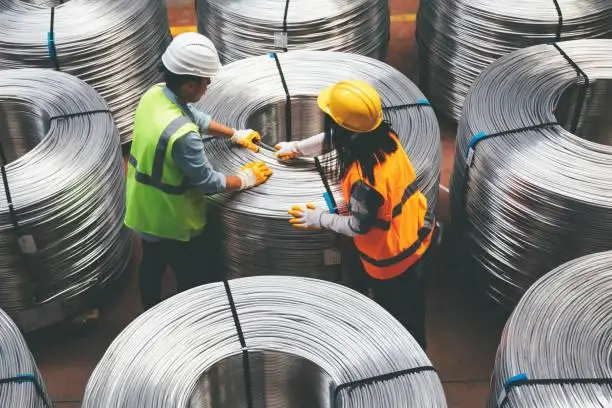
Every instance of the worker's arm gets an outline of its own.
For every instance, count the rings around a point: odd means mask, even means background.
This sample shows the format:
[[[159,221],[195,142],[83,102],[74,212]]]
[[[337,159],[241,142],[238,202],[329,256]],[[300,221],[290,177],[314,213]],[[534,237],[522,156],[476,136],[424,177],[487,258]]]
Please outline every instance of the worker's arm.
[[[195,108],[191,103],[188,107],[192,114],[201,132],[212,136],[229,138],[233,143],[245,148],[249,149],[255,152],[259,151],[257,144],[261,142],[261,137],[259,133],[250,129],[242,130],[237,130],[226,126],[216,121],[212,120],[211,116],[204,113]]]
[[[323,153],[324,147],[325,133],[320,133],[300,141],[286,142],[280,142],[275,147],[277,157],[281,160],[287,160],[302,156],[309,157],[319,156]]]
[[[234,176],[227,176],[214,170],[212,166],[208,160],[204,150],[202,140],[198,134],[192,132],[176,140],[173,146],[172,155],[175,162],[189,181],[191,186],[196,188],[205,194],[213,194],[219,192],[231,190],[239,190],[252,187],[261,183],[261,178],[258,173],[260,169],[245,170]],[[267,180],[268,174],[264,181]]]
[[[384,201],[383,197],[374,189],[359,180],[358,182],[353,185],[349,205],[349,215],[338,215],[309,204],[305,209],[295,205],[289,213],[294,217],[290,221],[296,228],[311,229],[317,229],[324,228],[349,237],[353,237],[368,233],[373,227],[377,221],[377,216],[379,208],[383,205]]]

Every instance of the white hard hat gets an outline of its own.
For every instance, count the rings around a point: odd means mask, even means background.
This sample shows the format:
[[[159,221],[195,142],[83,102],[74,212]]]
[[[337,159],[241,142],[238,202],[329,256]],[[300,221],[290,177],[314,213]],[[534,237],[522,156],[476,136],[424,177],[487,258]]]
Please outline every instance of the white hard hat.
[[[163,65],[171,72],[177,75],[190,75],[203,78],[211,78],[215,76],[221,68],[221,65],[217,51],[213,43],[206,37],[198,33],[192,32],[188,32],[176,36],[166,50],[162,57]]]

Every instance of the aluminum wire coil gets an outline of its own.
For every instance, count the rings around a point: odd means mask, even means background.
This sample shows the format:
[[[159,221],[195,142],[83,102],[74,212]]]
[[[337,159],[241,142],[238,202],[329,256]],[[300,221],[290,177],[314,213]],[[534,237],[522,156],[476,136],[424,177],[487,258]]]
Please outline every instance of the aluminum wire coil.
[[[555,269],[539,280],[529,289],[516,308],[506,325],[498,351],[491,387],[490,408],[499,407],[496,400],[506,380],[518,374],[525,373],[529,379],[607,379],[612,381],[612,367],[610,357],[612,346],[610,331],[612,324],[612,251],[589,255],[569,262]],[[612,386],[589,384],[566,384],[526,385],[515,388],[508,393],[503,408],[551,407],[562,408],[612,407]]]
[[[295,50],[313,50],[346,52],[359,54],[382,60],[386,58],[390,29],[388,0],[238,0],[234,1],[220,0],[197,0],[198,31],[211,39],[216,46],[223,64],[254,56],[260,56],[272,51]],[[283,43],[285,9],[288,1],[287,22],[287,44]]]
[[[460,238],[467,246],[467,253],[488,286],[488,294],[503,305],[512,308],[528,287],[546,272],[567,261],[590,253],[604,251],[612,247],[607,237],[612,231],[612,118],[607,114],[612,98],[612,40],[579,40],[558,44],[590,78],[591,83],[575,135],[564,129],[570,128],[577,101],[576,95],[583,82],[569,63],[553,45],[541,45],[514,52],[491,65],[476,82],[466,101],[464,113],[459,124],[455,162],[451,185],[451,198],[453,222],[460,231]],[[489,134],[557,121],[563,124],[483,140],[477,145],[466,183],[466,169],[468,146],[473,136],[481,132]]]
[[[286,137],[285,106],[286,97],[275,61],[267,56],[250,58],[227,65],[215,80],[198,107],[220,121],[236,128],[252,128],[260,131],[264,139],[264,146],[258,154],[242,149],[229,147],[229,142],[217,139],[205,142],[206,152],[214,167],[225,174],[235,174],[243,164],[256,160],[263,160],[274,172],[269,181],[258,188],[236,194],[220,194],[211,197],[211,201],[220,209],[224,229],[223,250],[226,254],[223,266],[227,277],[239,277],[274,273],[280,270],[287,274],[333,280],[345,279],[328,251],[339,248],[336,234],[325,231],[301,231],[293,229],[288,222],[288,210],[292,205],[312,202],[326,207],[323,195],[325,188],[312,160],[305,159],[287,164],[278,162],[270,146]],[[292,136],[295,141],[323,131],[323,115],[316,104],[316,98],[321,90],[337,81],[349,78],[360,78],[371,83],[380,92],[385,107],[413,103],[425,98],[416,86],[398,71],[386,64],[370,58],[356,55],[321,51],[292,51],[278,56],[292,100]],[[438,123],[432,109],[427,106],[386,111],[386,118],[390,120],[415,168],[420,188],[428,198],[430,208],[435,208],[439,186],[441,152]],[[342,206],[343,201],[339,183],[329,180],[336,200]]]
[[[4,407],[35,408],[50,408],[50,400],[46,392],[43,381],[32,355],[21,333],[16,325],[4,311],[0,308],[0,381],[25,376],[35,380],[40,386],[41,393],[38,392],[33,382],[25,380],[21,382],[9,382],[0,384],[0,406]]]
[[[409,374],[340,392],[335,406],[332,401],[333,389],[340,384],[413,368],[432,365],[413,337],[392,316],[370,299],[345,287],[318,280],[293,277],[269,276],[238,279],[229,282],[249,356],[254,408],[393,407],[447,407],[441,383],[434,370]],[[139,317],[123,331],[111,345],[89,379],[83,403],[83,408],[228,407],[247,407],[241,346],[225,289],[222,282],[199,287],[172,297]]]
[[[0,39],[0,69],[29,68],[55,68],[49,50],[47,36],[51,26],[51,9],[45,6],[55,5],[53,29],[60,70],[75,75],[95,88],[108,102],[119,130],[122,143],[130,142],[134,113],[141,95],[151,86],[160,80],[160,70],[161,56],[171,39],[164,0],[69,0],[60,5],[60,0],[42,1],[31,4],[21,0],[0,0],[0,26],[3,34]]]
[[[32,311],[83,296],[117,276],[126,268],[131,252],[131,235],[123,226],[125,184],[119,136],[105,102],[89,85],[70,75],[43,69],[4,70],[0,78],[0,139],[9,163],[6,167],[7,180],[21,235],[33,237],[37,251],[29,256],[21,252],[8,204],[4,184],[0,184],[0,305],[20,323]],[[108,112],[55,119],[50,118],[63,115],[104,109]]]
[[[437,110],[455,121],[460,118],[466,95],[479,74],[490,64],[499,58],[515,50],[556,41],[559,27],[559,15],[554,0],[421,0],[417,22],[417,36],[420,66],[420,85]],[[612,38],[612,3],[608,0],[557,0],[563,17],[561,41],[590,38]]]

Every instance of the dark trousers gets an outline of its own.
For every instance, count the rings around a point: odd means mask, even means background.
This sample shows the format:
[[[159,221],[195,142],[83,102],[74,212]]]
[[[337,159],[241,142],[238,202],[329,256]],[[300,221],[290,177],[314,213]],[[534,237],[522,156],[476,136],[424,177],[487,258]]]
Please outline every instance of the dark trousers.
[[[423,349],[426,350],[426,335],[425,320],[426,310],[425,259],[422,259],[415,264],[398,277],[387,280],[379,280],[368,276],[369,286],[373,294],[374,300],[398,320],[411,334]]]
[[[206,230],[201,234],[187,242],[172,240],[165,240],[158,242],[149,242],[142,240],[143,254],[142,262],[140,266],[139,279],[142,305],[145,311],[161,301],[162,279],[167,266],[171,266],[177,281],[177,288],[179,293],[197,286],[221,280],[217,273],[217,267],[211,256],[213,244],[210,231]]]

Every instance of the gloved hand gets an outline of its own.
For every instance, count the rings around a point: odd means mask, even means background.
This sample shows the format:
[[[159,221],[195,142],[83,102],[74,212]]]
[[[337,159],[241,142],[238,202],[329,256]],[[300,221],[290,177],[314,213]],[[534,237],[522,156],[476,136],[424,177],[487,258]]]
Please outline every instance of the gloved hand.
[[[321,217],[325,210],[316,207],[313,203],[307,204],[305,209],[298,205],[294,206],[287,212],[293,217],[289,221],[294,228],[305,230],[317,230],[322,228],[321,223]]]
[[[296,158],[302,156],[302,153],[299,151],[297,146],[298,142],[280,142],[274,146],[276,151],[275,155],[279,160],[284,161]]]
[[[264,162],[251,162],[241,168],[241,170],[238,174],[238,176],[241,180],[241,190],[251,188],[262,184],[267,181],[272,174],[272,172],[267,166]]]
[[[259,151],[259,147],[255,143],[260,143],[262,139],[260,134],[258,132],[251,129],[244,130],[235,130],[233,135],[230,139],[233,143],[257,153]]]

